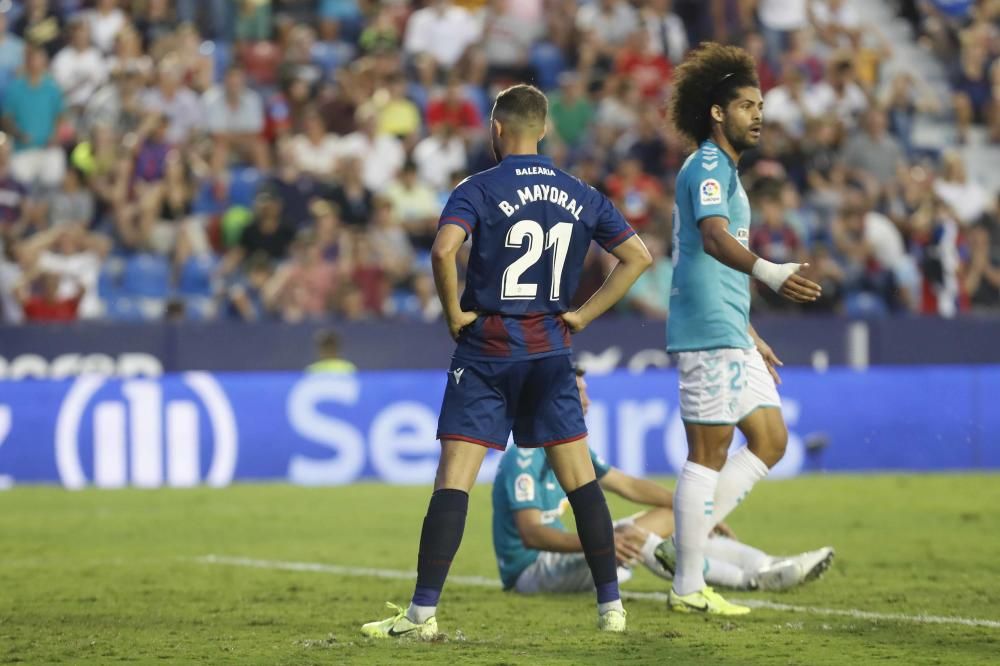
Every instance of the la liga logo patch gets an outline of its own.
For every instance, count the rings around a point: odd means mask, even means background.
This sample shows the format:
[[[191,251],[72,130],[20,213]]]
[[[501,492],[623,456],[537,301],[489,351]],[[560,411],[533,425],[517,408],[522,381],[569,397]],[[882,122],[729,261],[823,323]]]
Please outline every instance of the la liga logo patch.
[[[705,179],[700,186],[700,203],[703,205],[717,205],[722,203],[722,192],[720,183],[714,179]]]

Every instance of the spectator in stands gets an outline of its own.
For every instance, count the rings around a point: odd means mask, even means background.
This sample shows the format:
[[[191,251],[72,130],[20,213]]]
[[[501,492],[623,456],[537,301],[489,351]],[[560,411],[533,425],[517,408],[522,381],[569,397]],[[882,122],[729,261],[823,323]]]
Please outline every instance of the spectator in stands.
[[[971,228],[968,235],[969,256],[967,269],[964,278],[964,288],[974,309],[995,309],[1000,306],[1000,225],[995,210],[993,215],[984,217],[982,221]]]
[[[375,109],[369,105],[358,108],[357,117],[358,130],[341,139],[340,152],[342,160],[352,157],[357,160],[364,186],[373,192],[381,192],[396,176],[406,159],[405,152],[401,141],[396,136],[378,133]]]
[[[792,33],[808,26],[808,0],[750,0],[750,4],[756,7],[757,16],[761,26],[762,32],[767,44],[767,50],[772,66],[778,67],[781,53],[788,48]]]
[[[900,72],[895,75],[879,100],[879,106],[887,113],[889,129],[908,154],[912,153],[912,136],[917,113],[937,113],[941,108],[933,91],[927,89],[925,84],[908,72]]]
[[[392,74],[384,86],[376,95],[375,104],[377,108],[377,134],[395,136],[404,142],[404,146],[409,149],[419,140],[422,127],[422,122],[420,110],[414,102],[407,97],[407,81],[401,74]]]
[[[610,70],[617,54],[617,49],[625,44],[630,35],[634,34],[640,27],[638,12],[626,0],[595,0],[595,2],[581,5],[576,13],[576,26],[580,32],[579,55],[579,67],[584,76],[588,75],[593,67],[597,67],[604,71]]]
[[[102,263],[109,253],[111,245],[106,237],[88,232],[80,225],[63,225],[35,235],[27,244],[28,263],[41,272],[58,276],[61,280],[58,289],[58,298],[68,301],[76,299],[79,307],[74,306],[74,319],[77,311],[80,318],[92,319],[101,316],[102,308],[97,291],[97,285]]]
[[[124,12],[118,6],[118,0],[96,0],[96,6],[88,15],[91,31],[95,45],[104,53],[111,53],[115,40],[118,34],[127,24],[127,19]]]
[[[270,162],[268,148],[262,138],[264,123],[263,105],[260,95],[247,87],[245,71],[240,66],[231,66],[227,71],[222,85],[213,87],[203,94],[202,101],[204,124],[213,137],[212,156],[213,170],[217,172],[226,168],[231,152],[255,165],[259,170],[266,170]]]
[[[802,71],[794,64],[786,61],[783,67],[780,84],[769,90],[764,96],[764,103],[767,114],[767,120],[781,125],[789,136],[798,139],[804,138],[806,123],[810,116],[807,105],[807,98],[806,79]]]
[[[441,210],[434,190],[419,178],[416,163],[407,160],[398,177],[384,192],[384,197],[389,201],[393,208],[394,215],[407,230],[415,245],[424,249],[429,249],[437,229],[437,217]]]
[[[779,188],[774,186],[764,186],[760,194],[755,197],[755,210],[760,218],[751,228],[750,249],[759,256],[769,261],[777,263],[803,263],[806,259],[804,244],[799,235],[787,220]],[[772,291],[767,289],[756,289],[756,296],[771,309],[789,309],[784,300]]]
[[[106,69],[104,55],[91,44],[89,23],[79,18],[68,24],[71,35],[69,43],[57,53],[52,62],[52,75],[62,90],[66,106],[77,115],[83,108],[106,79],[108,73]]]
[[[0,322],[12,325],[20,324],[25,320],[18,289],[22,283],[24,272],[22,267],[19,249],[16,235],[3,228],[0,232]]]
[[[273,270],[272,265],[266,254],[261,253],[250,257],[247,261],[245,270],[243,274],[236,274],[225,293],[226,304],[225,313],[230,318],[248,322],[258,321],[270,318],[270,306],[266,293],[266,288],[272,277]]]
[[[968,226],[980,221],[983,215],[987,213],[993,203],[986,189],[968,177],[964,162],[960,153],[951,149],[942,155],[942,170],[940,176],[934,181],[933,189],[938,198],[950,208],[959,222],[963,225]]]
[[[618,51],[615,60],[614,71],[631,79],[635,84],[644,98],[655,101],[662,98],[669,83],[672,70],[671,63],[665,55],[652,49],[648,33],[644,28],[639,28],[630,36],[623,48]]]
[[[858,180],[874,179],[880,186],[884,186],[894,179],[899,165],[905,158],[904,153],[898,141],[887,132],[888,126],[885,112],[873,106],[865,113],[863,125],[864,132],[855,134],[845,143],[842,159]]]
[[[328,133],[319,111],[314,107],[310,107],[303,115],[303,131],[290,139],[290,149],[292,158],[300,171],[322,179],[329,178],[336,168],[340,150],[340,139],[334,133]]]
[[[437,125],[444,123],[448,123],[462,134],[474,133],[482,127],[482,120],[476,108],[464,93],[461,79],[456,76],[451,76],[443,92],[431,99],[428,105],[426,115],[426,123],[430,131],[434,131]]]
[[[457,6],[449,0],[431,0],[424,8],[416,10],[408,19],[404,41],[404,49],[407,55],[411,57],[425,53],[431,55],[440,69],[446,70],[454,66],[469,45],[479,41],[482,26],[465,8]]]
[[[353,374],[357,369],[355,365],[341,356],[341,340],[337,332],[331,329],[326,329],[317,332],[314,339],[318,360],[308,366],[307,371],[313,373],[344,374]]]
[[[440,191],[448,188],[450,175],[456,171],[464,171],[467,163],[467,155],[464,141],[450,122],[440,122],[433,129],[429,136],[416,145],[413,152],[413,160],[417,166],[421,179]]]
[[[656,179],[642,171],[641,162],[633,157],[627,157],[619,162],[619,166],[614,173],[607,178],[606,185],[609,195],[632,226],[637,229],[645,229],[650,223],[654,216],[662,212],[664,205],[662,187]]]
[[[959,141],[963,143],[967,141],[970,128],[973,123],[980,124],[986,123],[993,112],[994,99],[989,72],[992,57],[983,45],[972,43],[962,49],[959,67],[953,78],[953,86],[954,90],[953,103],[956,116],[958,136]]]
[[[347,156],[342,160],[338,173],[338,184],[334,185],[328,197],[337,207],[345,224],[357,227],[364,227],[368,225],[372,217],[374,202],[374,194],[366,185],[363,179],[362,161],[353,156]]]
[[[25,282],[18,291],[20,303],[26,321],[34,323],[58,323],[75,321],[78,317],[79,306],[84,292],[83,288],[78,284],[73,287],[74,291],[69,296],[61,295],[61,287],[62,281],[59,275],[51,273],[42,273],[34,283]]]
[[[227,275],[237,269],[245,259],[260,256],[266,257],[269,261],[277,261],[285,258],[294,239],[295,233],[294,229],[282,220],[282,207],[280,199],[272,192],[266,189],[258,194],[255,203],[255,213],[253,221],[243,229],[237,246],[231,249],[224,258],[221,267],[222,274]]]
[[[56,8],[51,6],[50,0],[25,0],[22,14],[13,25],[13,32],[29,44],[44,49],[48,56],[53,56],[64,45],[64,37],[63,22],[61,14]]]
[[[36,185],[53,187],[61,183],[65,172],[66,158],[58,140],[57,131],[64,108],[62,93],[48,71],[48,56],[45,50],[36,46],[29,46],[26,51],[26,63],[25,74],[11,83],[6,92],[3,101],[3,119],[6,132],[15,138],[15,148],[11,163],[11,172],[17,180],[30,187]]]
[[[66,172],[61,188],[49,194],[47,198],[47,208],[49,225],[53,227],[65,225],[73,225],[88,228],[95,217],[96,207],[94,195],[85,185],[82,175],[77,169],[70,167]]]
[[[184,143],[192,133],[197,131],[203,126],[203,111],[197,95],[183,83],[183,72],[181,63],[176,56],[168,56],[163,59],[158,67],[156,87],[147,90],[143,97],[143,106],[146,110],[164,116],[169,123],[166,134],[167,141],[175,145]]]
[[[15,34],[9,31],[8,16],[6,12],[0,11],[0,93],[9,84],[23,64],[25,44],[23,40]]]
[[[489,69],[490,80],[513,81],[531,80],[532,74],[529,58],[532,47],[544,32],[544,24],[540,21],[539,8],[523,10],[521,6],[534,4],[507,0],[489,0],[486,7],[482,40]]]
[[[396,218],[392,204],[387,200],[380,198],[375,201],[368,237],[377,260],[384,269],[389,280],[394,285],[402,284],[409,281],[413,272],[414,250],[405,229]]]
[[[306,231],[301,233],[293,244],[290,261],[280,265],[266,287],[279,319],[288,323],[325,318],[330,311],[332,299],[339,284],[337,267],[324,256],[322,247],[315,242],[314,233]]]
[[[550,111],[549,115],[556,138],[563,142],[570,148],[577,148],[586,137],[587,131],[594,118],[595,110],[593,105],[586,95],[583,82],[578,74],[571,72],[566,72],[559,77],[559,90],[550,97]]]
[[[22,233],[26,222],[25,209],[28,204],[27,189],[10,174],[11,142],[6,135],[0,134],[0,233],[7,235],[12,239],[19,237]]]
[[[868,100],[863,90],[856,82],[853,62],[849,54],[839,54],[827,65],[827,78],[811,88],[807,97],[806,106],[809,116],[816,117],[832,115],[839,121],[844,128],[851,129],[855,126],[859,115],[868,107]]]
[[[649,35],[650,47],[653,52],[665,55],[673,65],[679,65],[688,49],[688,35],[682,19],[673,10],[673,0],[650,0],[641,10],[641,19]]]

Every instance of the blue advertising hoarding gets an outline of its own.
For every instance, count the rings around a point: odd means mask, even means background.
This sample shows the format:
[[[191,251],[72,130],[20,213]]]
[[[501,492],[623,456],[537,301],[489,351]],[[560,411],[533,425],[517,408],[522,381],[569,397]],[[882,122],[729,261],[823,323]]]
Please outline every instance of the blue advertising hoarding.
[[[447,375],[438,371],[364,373],[352,376],[263,373],[237,374],[181,373],[155,378],[120,379],[89,375],[70,380],[31,380],[0,383],[0,476],[16,483],[55,483],[71,488],[89,487],[227,485],[235,481],[272,480],[304,484],[340,484],[366,479],[395,483],[431,483],[437,459],[436,419]],[[1000,469],[1000,411],[993,406],[1000,391],[1000,365],[876,368],[863,373],[837,369],[821,374],[805,369],[786,369],[781,391],[790,434],[788,452],[773,474],[778,477],[816,471]],[[677,408],[676,374],[669,369],[637,374],[622,372],[588,378],[593,402],[588,418],[592,446],[613,464],[636,475],[673,475],[685,458],[684,432]],[[490,453],[481,478],[492,478],[498,455]]]

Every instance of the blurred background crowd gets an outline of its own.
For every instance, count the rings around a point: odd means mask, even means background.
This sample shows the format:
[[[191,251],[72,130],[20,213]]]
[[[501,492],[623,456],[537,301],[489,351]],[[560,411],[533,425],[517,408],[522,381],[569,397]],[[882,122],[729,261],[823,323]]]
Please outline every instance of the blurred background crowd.
[[[552,114],[543,152],[612,198],[658,257],[619,309],[662,320],[668,313],[674,177],[689,150],[664,121],[672,71],[690,47],[710,38],[744,45],[758,60],[767,119],[760,149],[746,155],[740,171],[754,209],[751,248],[773,262],[808,261],[825,294],[809,311],[872,317],[911,313],[945,316],[1000,309],[1000,152],[1000,0],[925,0],[463,0],[0,0],[0,311],[4,323],[85,319],[298,321],[391,318],[432,321],[440,316],[428,260],[438,215],[452,187],[468,174],[492,166],[488,122],[491,98],[503,85],[530,80],[550,94]],[[600,284],[614,259],[594,251],[578,297],[583,300]],[[761,309],[795,311],[764,288],[754,296]]]

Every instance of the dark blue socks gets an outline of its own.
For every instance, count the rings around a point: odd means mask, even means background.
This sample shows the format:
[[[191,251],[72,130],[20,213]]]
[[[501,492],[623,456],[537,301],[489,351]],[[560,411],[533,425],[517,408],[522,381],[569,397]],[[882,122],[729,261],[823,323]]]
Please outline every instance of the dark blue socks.
[[[469,494],[463,491],[455,489],[443,489],[433,492],[423,524],[419,548],[417,581],[415,591],[411,602],[414,606],[431,607],[436,606],[449,571],[450,566],[462,540],[468,508]]]
[[[620,600],[618,585],[613,523],[604,495],[597,481],[595,480],[578,488],[567,495],[574,512],[579,537],[595,583],[598,605]]]

